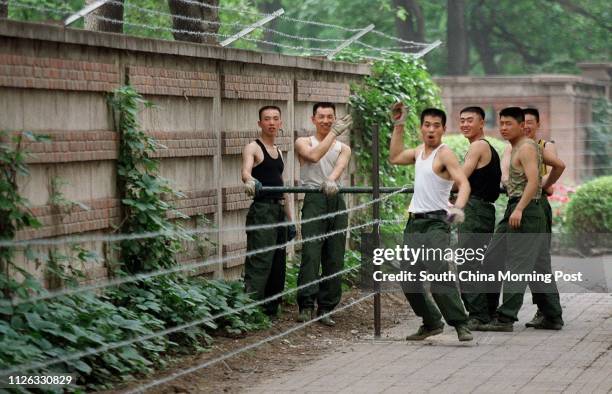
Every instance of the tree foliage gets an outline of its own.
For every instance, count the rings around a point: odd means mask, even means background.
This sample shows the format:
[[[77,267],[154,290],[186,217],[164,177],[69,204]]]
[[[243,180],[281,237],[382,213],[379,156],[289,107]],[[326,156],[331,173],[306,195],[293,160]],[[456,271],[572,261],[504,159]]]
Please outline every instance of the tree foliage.
[[[440,38],[445,44],[425,57],[428,67],[433,74],[515,74],[567,72],[578,73],[577,62],[584,61],[608,60],[612,54],[612,46],[609,37],[612,27],[609,2],[605,0],[582,2],[575,0],[544,0],[536,2],[529,0],[501,1],[489,0],[453,1],[445,0],[336,0],[324,3],[314,0],[222,0],[218,5],[231,8],[219,10],[219,34],[232,34],[241,29],[234,23],[249,24],[260,18],[254,11],[269,13],[280,8],[285,8],[285,15],[299,19],[335,24],[350,28],[363,28],[373,23],[379,31],[408,40],[431,42]],[[124,33],[167,39],[173,39],[173,29],[215,32],[214,25],[182,19],[171,20],[170,13],[191,18],[217,19],[214,13],[201,14],[201,8],[194,4],[191,10],[169,8],[168,0],[124,0]],[[29,4],[52,10],[45,12],[10,5],[9,18],[43,21],[59,20],[68,13],[82,8],[86,0],[20,0],[18,4]],[[283,19],[278,19],[265,26],[294,35],[324,39],[348,39],[354,32],[312,24],[299,23]],[[335,48],[339,42],[304,41],[257,29],[246,38],[263,39],[281,44],[311,48]],[[392,47],[396,50],[414,52],[416,48],[399,48],[409,46],[370,32],[362,38],[364,42],[377,47]],[[304,54],[308,51],[287,49],[241,39],[233,47]],[[175,33],[175,39],[189,39],[208,37],[195,35],[181,36]],[[172,6],[181,0],[170,0]],[[358,44],[352,44],[352,48],[360,48]],[[134,7],[151,10],[146,12]]]
[[[393,103],[401,101],[410,108],[405,127],[405,143],[407,147],[414,147],[420,142],[418,131],[420,122],[419,114],[426,107],[441,107],[439,90],[432,80],[423,62],[413,60],[407,56],[395,56],[384,62],[376,62],[373,66],[371,76],[366,77],[363,84],[354,86],[354,93],[351,97],[350,103],[355,114],[355,128],[357,132],[353,139],[353,157],[356,161],[358,174],[368,174],[372,172],[372,154],[371,150],[372,132],[374,125],[379,126],[380,168],[380,178],[381,186],[400,186],[412,184],[414,177],[414,167],[392,166],[385,158],[389,157],[389,146],[392,133],[392,123],[389,117],[390,108]],[[406,196],[397,196],[389,199],[386,203],[385,214],[394,219],[401,216],[406,209]],[[356,179],[355,184],[370,184],[371,179]]]

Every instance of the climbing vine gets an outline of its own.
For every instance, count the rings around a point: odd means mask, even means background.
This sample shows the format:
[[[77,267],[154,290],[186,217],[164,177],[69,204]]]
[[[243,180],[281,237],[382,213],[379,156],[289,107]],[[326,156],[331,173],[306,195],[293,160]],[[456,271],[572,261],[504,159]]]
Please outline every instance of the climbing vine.
[[[54,297],[40,301],[28,301],[28,297],[49,293],[43,283],[14,263],[14,249],[3,246],[0,250],[0,288],[4,294],[0,302],[0,370],[57,358],[65,360],[40,369],[19,371],[40,375],[55,372],[76,374],[76,385],[89,390],[99,390],[141,374],[150,373],[165,364],[165,354],[198,350],[212,341],[212,334],[222,332],[235,334],[267,327],[270,322],[257,307],[248,307],[253,301],[246,295],[240,282],[211,281],[179,274],[160,276],[104,290],[100,293],[84,292]],[[116,91],[111,100],[121,138],[118,174],[125,214],[119,230],[126,233],[161,232],[161,237],[121,242],[117,275],[128,275],[176,265],[175,254],[181,250],[181,241],[191,240],[177,223],[171,222],[166,216],[173,208],[162,199],[166,195],[177,195],[163,178],[158,176],[158,162],[150,157],[158,145],[138,127],[137,115],[141,105],[149,105],[129,86]],[[0,241],[12,240],[19,229],[38,226],[38,220],[29,212],[27,200],[18,193],[17,177],[28,175],[22,138],[39,141],[43,138],[23,133],[9,141],[3,133],[0,140]],[[71,245],[64,249],[53,248],[41,253],[25,250],[26,259],[44,266],[43,275],[48,288],[75,287],[86,277],[82,267],[97,261],[98,256],[78,245]],[[51,181],[50,203],[63,215],[69,214],[74,206],[81,204],[68,200],[61,191],[63,180],[56,178]],[[148,334],[149,339],[75,359],[68,359],[76,353],[127,340]],[[167,336],[154,336],[156,332],[192,321],[207,320],[203,323]],[[201,236],[194,242],[203,255],[208,253],[211,243]],[[9,266],[22,275],[19,281],[8,270]],[[218,314],[226,314],[224,318],[209,319]],[[235,308],[244,309],[239,313],[232,313]]]
[[[354,129],[358,131],[354,134],[353,147],[353,156],[356,161],[357,169],[356,174],[370,174],[372,169],[372,157],[371,146],[373,125],[379,125],[380,186],[399,186],[412,184],[414,177],[414,167],[393,166],[388,162],[390,141],[393,127],[388,114],[393,103],[401,101],[408,107],[409,111],[405,126],[405,147],[415,147],[418,143],[419,115],[422,110],[428,107],[442,108],[439,89],[434,83],[423,62],[406,56],[390,56],[384,61],[378,61],[373,64],[371,75],[366,77],[361,84],[353,86],[354,94],[349,98],[355,121]],[[381,212],[383,219],[395,219],[402,216],[406,210],[407,202],[405,194],[389,198],[385,203],[385,207]],[[356,179],[356,184],[370,184],[371,179]]]
[[[138,127],[138,113],[141,107],[151,107],[152,103],[145,100],[131,86],[125,86],[116,90],[110,102],[115,114],[118,131],[121,135],[117,168],[119,187],[122,197],[124,218],[120,227],[122,233],[162,232],[166,235],[142,239],[122,241],[120,245],[122,268],[129,274],[151,271],[176,265],[175,255],[181,250],[181,239],[189,239],[181,233],[182,227],[166,218],[172,207],[161,198],[165,195],[182,196],[170,187],[169,182],[158,175],[159,161],[150,157],[158,149],[158,142]],[[179,218],[187,218],[179,212],[174,211]]]
[[[28,209],[28,201],[18,193],[17,176],[28,176],[29,172],[26,164],[27,152],[24,147],[27,141],[43,142],[48,140],[48,137],[27,132],[23,132],[10,137],[7,132],[0,132],[0,241],[12,241],[19,230],[28,227],[37,227],[41,225]],[[27,291],[10,275],[9,270],[13,269],[27,276],[25,271],[13,264],[14,248],[0,246],[0,288],[5,298],[10,298],[19,290],[21,296],[27,296]]]

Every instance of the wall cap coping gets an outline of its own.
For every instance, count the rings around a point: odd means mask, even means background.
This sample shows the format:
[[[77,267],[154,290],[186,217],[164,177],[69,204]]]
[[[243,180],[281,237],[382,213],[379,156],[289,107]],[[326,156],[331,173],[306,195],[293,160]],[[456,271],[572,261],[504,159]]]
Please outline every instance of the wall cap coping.
[[[593,85],[605,88],[606,84],[593,78],[578,75],[564,74],[535,74],[533,75],[477,76],[442,76],[433,78],[436,83],[442,85],[488,84],[547,84],[551,85],[562,84],[576,84]]]

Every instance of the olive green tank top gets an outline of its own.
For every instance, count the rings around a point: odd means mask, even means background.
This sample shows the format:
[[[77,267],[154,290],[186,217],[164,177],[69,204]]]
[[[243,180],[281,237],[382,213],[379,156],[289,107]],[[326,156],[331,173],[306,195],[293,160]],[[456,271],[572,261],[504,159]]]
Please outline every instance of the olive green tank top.
[[[526,143],[531,144],[537,149],[537,165],[539,170],[543,162],[542,148],[534,141],[528,138],[526,138],[512,149],[511,153],[509,177],[507,185],[508,197],[521,197],[527,184],[527,178],[523,169],[517,169],[512,165],[514,157],[522,145]],[[537,191],[533,199],[539,199],[541,196],[542,176],[538,171],[538,186]]]

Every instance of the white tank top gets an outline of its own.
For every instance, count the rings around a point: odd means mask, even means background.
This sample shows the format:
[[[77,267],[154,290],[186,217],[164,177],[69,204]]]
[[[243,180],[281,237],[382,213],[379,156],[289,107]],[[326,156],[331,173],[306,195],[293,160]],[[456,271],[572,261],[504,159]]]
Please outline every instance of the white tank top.
[[[437,153],[445,144],[442,144],[431,153],[426,160],[422,158],[425,149],[417,152],[415,167],[415,174],[414,193],[409,208],[409,212],[416,213],[421,213],[442,210],[448,210],[448,201],[454,181],[444,179],[434,172],[433,167],[433,163]]]
[[[341,143],[338,141],[335,142],[328,151],[317,163],[305,162],[300,169],[300,179],[304,185],[318,188],[325,181],[332,172],[339,157],[341,150]],[[316,147],[319,143],[315,136],[311,136],[310,139],[311,147]],[[340,185],[340,179],[336,182]]]

